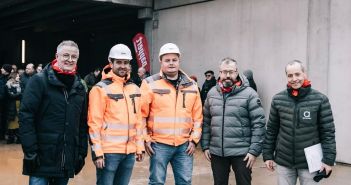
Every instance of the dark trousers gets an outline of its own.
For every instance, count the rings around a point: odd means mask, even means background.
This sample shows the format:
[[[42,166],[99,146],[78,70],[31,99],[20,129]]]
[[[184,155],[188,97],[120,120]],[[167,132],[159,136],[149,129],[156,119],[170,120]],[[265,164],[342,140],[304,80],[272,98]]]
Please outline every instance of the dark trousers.
[[[222,157],[211,154],[211,165],[213,173],[214,180],[214,184],[217,185],[228,185],[229,175],[231,166],[235,174],[236,184],[237,185],[251,185],[251,173],[252,173],[251,169],[247,168],[246,166],[247,162],[243,161],[244,157],[245,156],[235,157]]]

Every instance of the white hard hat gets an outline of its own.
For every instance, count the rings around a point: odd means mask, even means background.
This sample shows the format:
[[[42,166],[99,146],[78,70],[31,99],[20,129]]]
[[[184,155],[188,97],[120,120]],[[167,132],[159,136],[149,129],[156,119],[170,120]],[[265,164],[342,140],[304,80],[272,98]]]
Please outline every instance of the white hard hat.
[[[110,50],[108,58],[121,59],[132,60],[131,50],[126,45],[122,44],[118,44],[114,46],[110,49]]]
[[[159,56],[160,57],[165,54],[174,53],[179,55],[180,56],[181,54],[179,49],[177,45],[172,43],[168,43],[164,44],[160,49]]]

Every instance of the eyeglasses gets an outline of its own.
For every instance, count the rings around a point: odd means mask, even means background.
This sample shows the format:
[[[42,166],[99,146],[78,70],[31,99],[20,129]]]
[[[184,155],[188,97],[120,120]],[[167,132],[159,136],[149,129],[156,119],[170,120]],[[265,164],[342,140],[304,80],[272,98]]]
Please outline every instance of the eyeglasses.
[[[77,61],[78,60],[78,56],[77,55],[63,54],[62,53],[62,57],[64,60],[68,60]]]
[[[222,73],[226,75],[229,75],[227,74],[232,75],[236,73],[237,73],[237,69],[236,71],[232,70],[226,71],[228,70],[223,70],[225,71],[219,71]]]

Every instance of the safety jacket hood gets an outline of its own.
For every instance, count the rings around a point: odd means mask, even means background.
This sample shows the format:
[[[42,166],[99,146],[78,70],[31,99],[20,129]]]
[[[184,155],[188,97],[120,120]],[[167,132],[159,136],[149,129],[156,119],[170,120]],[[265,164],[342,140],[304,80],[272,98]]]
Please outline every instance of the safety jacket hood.
[[[180,78],[180,84],[179,82],[180,87],[187,87],[193,85],[193,82],[189,76],[184,72],[180,69],[179,69],[178,73],[179,77],[177,78]],[[162,71],[161,69],[160,71],[160,78],[167,80],[166,76]]]

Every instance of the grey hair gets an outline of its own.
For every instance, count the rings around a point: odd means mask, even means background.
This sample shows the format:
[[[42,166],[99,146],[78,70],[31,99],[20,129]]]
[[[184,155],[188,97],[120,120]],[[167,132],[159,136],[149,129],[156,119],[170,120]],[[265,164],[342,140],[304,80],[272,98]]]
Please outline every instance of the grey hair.
[[[295,64],[299,64],[301,68],[302,72],[306,73],[305,72],[305,67],[303,63],[301,61],[297,60],[293,60],[289,62],[288,62],[285,68],[285,72],[287,73],[287,66],[290,66]]]
[[[65,46],[69,46],[74,47],[78,49],[78,53],[79,52],[79,48],[77,44],[78,43],[73,42],[75,41],[69,40],[65,40],[61,42],[57,47],[57,49],[56,53],[59,53],[60,52],[62,47]]]

